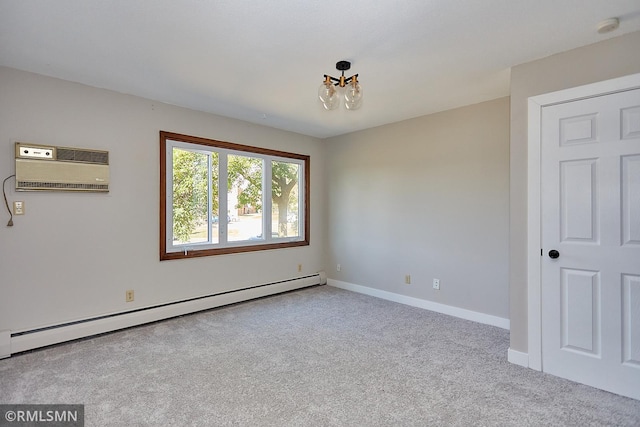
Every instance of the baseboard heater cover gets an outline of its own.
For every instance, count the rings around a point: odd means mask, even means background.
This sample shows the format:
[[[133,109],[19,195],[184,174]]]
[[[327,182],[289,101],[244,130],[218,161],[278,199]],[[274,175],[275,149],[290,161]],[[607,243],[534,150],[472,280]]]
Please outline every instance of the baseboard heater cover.
[[[327,280],[324,271],[312,275],[213,294],[129,311],[91,318],[40,328],[12,333],[10,343],[10,354],[5,354],[4,357],[30,350],[51,345],[157,321],[245,301],[311,286],[327,284]]]
[[[11,355],[11,335],[9,330],[0,330],[0,359],[8,357]]]

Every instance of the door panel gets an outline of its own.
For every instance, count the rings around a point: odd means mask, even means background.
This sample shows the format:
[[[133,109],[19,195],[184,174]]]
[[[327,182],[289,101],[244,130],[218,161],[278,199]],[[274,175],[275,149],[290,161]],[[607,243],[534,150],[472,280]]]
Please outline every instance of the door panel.
[[[623,245],[640,245],[640,154],[633,156],[624,156],[622,159],[622,219],[623,223],[622,232],[622,239]]]
[[[623,316],[623,362],[640,369],[640,276],[628,275],[623,275],[623,298],[622,302]]]
[[[581,116],[571,117],[564,118],[560,120],[560,144],[563,146],[574,144],[592,143],[597,142],[597,134],[596,130],[597,118],[597,114],[590,114]]]
[[[640,106],[633,106],[635,107],[625,108],[621,110],[621,139],[631,139],[640,138]]]
[[[640,89],[544,107],[542,111],[541,178],[542,237],[543,253],[541,277],[542,307],[542,368],[546,372],[617,393],[640,399]],[[548,255],[552,249],[560,253],[556,259]]]
[[[596,190],[597,184],[597,159],[586,159],[588,160],[565,161],[560,163],[560,175],[561,225],[561,231],[562,241],[578,241],[596,243],[598,238],[597,233],[597,213],[599,209]]]
[[[562,348],[596,356],[600,356],[600,282],[598,272],[569,269],[562,269],[561,289],[562,295],[561,314]]]

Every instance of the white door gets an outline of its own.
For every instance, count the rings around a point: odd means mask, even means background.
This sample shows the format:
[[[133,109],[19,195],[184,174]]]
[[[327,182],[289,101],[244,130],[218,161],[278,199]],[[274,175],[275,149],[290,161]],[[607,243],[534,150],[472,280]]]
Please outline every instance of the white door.
[[[542,108],[541,148],[542,266],[542,368],[545,372],[640,400],[640,89],[628,91],[550,106]]]

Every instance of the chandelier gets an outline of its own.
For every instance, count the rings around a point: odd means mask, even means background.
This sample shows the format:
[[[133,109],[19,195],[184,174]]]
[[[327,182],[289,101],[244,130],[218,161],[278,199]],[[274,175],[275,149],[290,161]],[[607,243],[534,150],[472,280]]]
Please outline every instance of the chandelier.
[[[318,91],[319,98],[326,110],[335,110],[340,104],[340,98],[344,97],[345,103],[345,107],[349,110],[355,110],[361,107],[362,101],[362,89],[358,81],[358,73],[348,78],[344,76],[344,72],[350,69],[351,65],[350,61],[340,61],[336,63],[336,69],[341,72],[341,76],[337,78],[325,74],[323,82]]]

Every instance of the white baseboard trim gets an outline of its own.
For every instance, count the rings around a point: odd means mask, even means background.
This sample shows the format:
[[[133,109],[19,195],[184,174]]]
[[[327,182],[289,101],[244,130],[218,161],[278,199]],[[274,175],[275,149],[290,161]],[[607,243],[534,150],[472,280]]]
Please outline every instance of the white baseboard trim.
[[[315,285],[323,284],[323,273],[249,288],[160,306],[140,309],[131,312],[117,313],[108,317],[103,316],[95,319],[84,319],[68,324],[56,325],[35,329],[31,331],[14,332],[11,337],[8,349],[10,353],[4,356],[46,346],[144,324],[183,315],[267,296]],[[6,346],[0,345],[1,351]],[[2,336],[0,333],[0,344]]]
[[[528,354],[508,348],[508,361],[511,363],[528,368],[529,366],[529,358]]]
[[[395,302],[420,308],[476,322],[490,325],[509,330],[510,328],[510,323],[509,319],[499,317],[469,310],[421,299],[372,288],[332,279],[328,279],[327,283],[331,286],[364,294]]]

